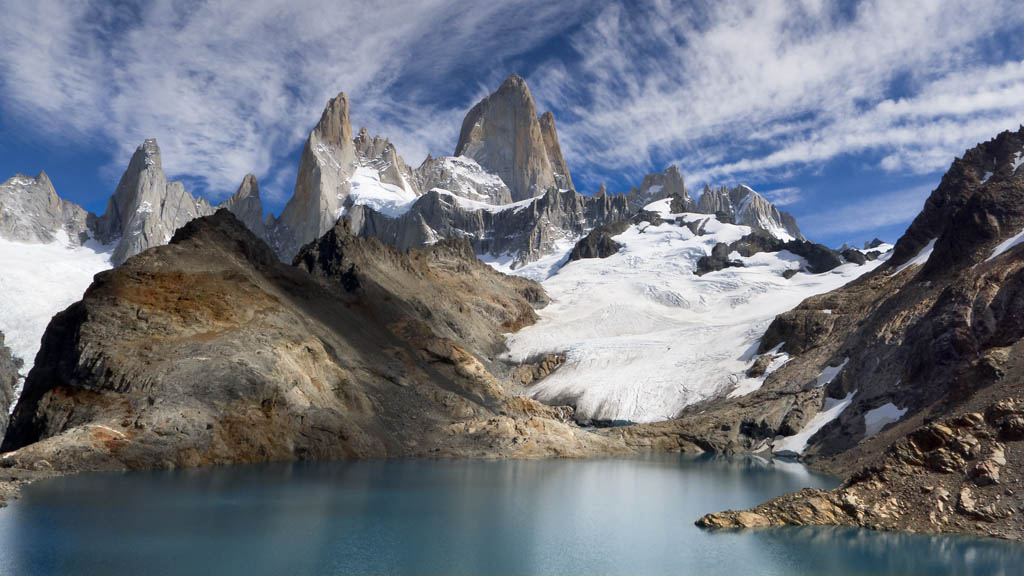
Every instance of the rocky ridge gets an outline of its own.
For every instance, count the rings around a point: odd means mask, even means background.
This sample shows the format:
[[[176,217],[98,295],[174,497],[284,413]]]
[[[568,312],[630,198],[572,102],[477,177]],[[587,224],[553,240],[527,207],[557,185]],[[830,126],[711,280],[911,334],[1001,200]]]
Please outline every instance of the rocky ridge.
[[[136,469],[275,460],[411,456],[538,457],[606,454],[625,451],[623,444],[564,423],[563,412],[517,396],[507,366],[493,359],[503,346],[503,333],[536,321],[533,306],[545,303],[544,291],[532,281],[501,275],[476,259],[468,242],[448,239],[426,249],[402,252],[375,239],[352,236],[344,220],[298,254],[296,267],[288,266],[226,210],[187,223],[166,246],[153,248],[98,276],[82,300],[56,316],[45,334],[38,362],[31,371],[2,445],[4,467],[60,470]]]

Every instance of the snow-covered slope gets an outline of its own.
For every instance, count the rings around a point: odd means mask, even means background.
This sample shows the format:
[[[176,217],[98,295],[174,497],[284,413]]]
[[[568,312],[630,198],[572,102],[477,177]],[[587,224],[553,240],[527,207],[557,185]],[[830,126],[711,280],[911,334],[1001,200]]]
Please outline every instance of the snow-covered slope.
[[[72,242],[64,232],[60,230],[55,241],[47,244],[29,244],[0,239],[0,262],[4,263],[0,276],[0,330],[5,334],[6,344],[16,356],[24,361],[22,376],[26,375],[31,368],[43,334],[53,315],[80,299],[96,273],[110,268],[114,244],[103,246],[91,240],[80,246]]]
[[[811,295],[828,292],[879,266],[887,256],[862,266],[847,264],[820,275],[799,273],[787,281],[782,272],[802,267],[802,259],[788,252],[760,253],[746,259],[735,252],[730,256],[746,265],[698,276],[693,273],[698,259],[719,242],[731,243],[751,232],[749,227],[722,223],[707,214],[668,214],[668,199],[646,206],[668,219],[707,220],[704,236],[697,236],[685,226],[670,222],[655,227],[641,222],[615,238],[623,247],[612,257],[569,262],[542,283],[553,302],[540,312],[540,322],[508,337],[511,360],[523,361],[537,354],[563,352],[568,357],[564,365],[529,390],[539,400],[576,404],[580,419],[655,421],[675,417],[685,406],[716,395],[752,392],[762,384],[764,377],[748,378],[745,374],[755,357],[758,341],[773,318]],[[786,358],[778,357],[769,370],[777,368]],[[537,272],[528,268],[515,273]]]

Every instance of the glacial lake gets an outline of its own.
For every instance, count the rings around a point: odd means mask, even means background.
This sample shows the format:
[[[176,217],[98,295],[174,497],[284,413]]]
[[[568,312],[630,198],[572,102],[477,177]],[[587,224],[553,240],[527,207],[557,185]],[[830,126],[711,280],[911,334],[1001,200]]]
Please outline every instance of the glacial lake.
[[[631,459],[492,462],[421,460],[284,464],[116,474],[93,474],[37,482],[24,491],[23,498],[0,510],[0,575],[110,575],[216,574],[220,575],[463,574],[695,574],[780,574],[1019,574],[1024,564],[1024,546],[987,539],[897,534],[835,528],[789,528],[734,532],[706,532],[692,522],[706,512],[753,506],[764,499],[808,486],[832,487],[835,480],[809,473],[799,465],[751,458],[721,458],[662,455]]]

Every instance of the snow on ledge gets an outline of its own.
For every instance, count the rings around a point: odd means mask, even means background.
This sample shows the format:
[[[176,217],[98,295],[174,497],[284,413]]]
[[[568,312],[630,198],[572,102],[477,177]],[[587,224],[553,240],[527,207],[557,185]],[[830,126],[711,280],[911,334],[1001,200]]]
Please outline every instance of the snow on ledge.
[[[881,431],[887,425],[898,421],[907,413],[907,408],[899,409],[891,402],[871,410],[864,414],[865,430],[864,439],[871,438]]]
[[[839,366],[827,366],[819,375],[816,380],[815,387],[823,387],[831,382],[843,369],[848,364],[849,359],[847,356]]]
[[[1021,232],[1001,243],[996,247],[992,253],[985,261],[990,261],[1020,244],[1024,242],[1024,229]]]
[[[916,266],[925,264],[929,259],[933,251],[937,239],[933,238],[916,256],[899,267],[889,275],[897,275],[906,269],[911,266]]]
[[[814,416],[810,422],[798,433],[792,436],[784,437],[777,437],[773,443],[773,453],[780,456],[799,455],[803,453],[807,446],[808,441],[823,427],[837,418],[850,404],[857,391],[848,393],[842,400],[826,398],[823,410]]]

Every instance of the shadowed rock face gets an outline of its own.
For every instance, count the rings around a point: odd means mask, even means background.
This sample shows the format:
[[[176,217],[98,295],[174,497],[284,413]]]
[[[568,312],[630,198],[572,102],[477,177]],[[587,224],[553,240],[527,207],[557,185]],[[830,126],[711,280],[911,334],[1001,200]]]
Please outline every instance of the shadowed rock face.
[[[503,348],[502,334],[535,321],[533,307],[546,301],[539,284],[499,274],[477,260],[467,242],[452,240],[406,254],[372,239],[354,237],[343,221],[297,256],[298,267],[288,266],[225,209],[189,223],[165,246],[153,248],[98,276],[82,300],[56,316],[47,330],[36,366],[30,374],[3,443],[5,465],[32,469],[43,461],[60,470],[145,468],[275,460],[429,455],[527,457],[621,452],[622,444],[559,422],[555,412],[525,398],[508,404],[507,367],[493,359]]]
[[[214,210],[205,199],[194,197],[186,191],[182,182],[168,182],[162,168],[161,153],[156,141],[151,139],[139,146],[133,156],[114,193],[108,201],[105,213],[97,221],[97,237],[104,243],[119,241],[112,255],[112,262],[116,265],[150,247],[166,244],[178,228],[195,218],[211,214]]]
[[[514,202],[541,194],[550,187],[560,187],[564,184],[571,184],[571,178],[559,148],[553,117],[549,115],[547,120],[538,119],[534,101],[524,79],[513,74],[492,94],[474,106],[465,117],[454,156],[466,156],[473,159],[486,169],[498,175],[509,187]]]
[[[59,198],[45,172],[40,172],[34,179],[19,174],[0,184],[0,238],[17,242],[36,243],[48,243],[55,240],[59,232],[64,232],[72,244],[80,244],[88,239],[95,224],[95,216],[78,205]]]
[[[353,206],[348,215],[354,233],[361,236],[374,237],[403,249],[423,246],[442,238],[463,238],[468,240],[477,254],[512,255],[516,266],[535,260],[540,256],[551,252],[557,241],[581,236],[595,226],[628,218],[625,198],[621,196],[586,197],[574,191],[557,191],[553,189],[525,204],[496,209],[465,206],[449,195],[433,190],[418,198],[408,212],[399,218],[389,218],[364,206]]]
[[[13,356],[9,348],[4,345],[4,335],[0,331],[0,437],[5,432],[8,422],[10,406],[13,401],[14,391],[18,381],[21,362]]]

